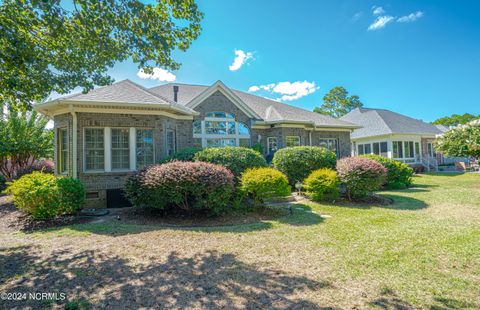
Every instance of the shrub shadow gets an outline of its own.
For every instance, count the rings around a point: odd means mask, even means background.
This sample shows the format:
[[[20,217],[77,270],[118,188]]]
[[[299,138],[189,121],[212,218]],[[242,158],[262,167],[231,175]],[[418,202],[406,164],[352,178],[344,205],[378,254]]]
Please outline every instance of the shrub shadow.
[[[391,204],[380,204],[359,202],[355,202],[341,201],[340,203],[333,205],[336,206],[346,208],[365,209],[380,208],[396,210],[418,210],[423,209],[428,207],[428,204],[421,200],[415,198],[398,195],[390,194],[378,194],[378,196],[387,198],[392,200],[394,202]]]
[[[166,260],[161,262],[151,259],[134,267],[124,258],[87,251],[76,253],[65,251],[53,251],[46,257],[37,256],[31,247],[0,248],[0,261],[9,263],[1,271],[1,282],[4,287],[4,293],[56,292],[66,294],[66,300],[50,301],[58,306],[80,302],[103,309],[144,308],[190,308],[215,309],[219,308],[232,309],[332,309],[332,307],[321,307],[297,296],[307,292],[321,295],[324,289],[328,289],[333,286],[328,281],[316,281],[305,277],[290,275],[280,270],[270,269],[259,269],[254,265],[245,263],[239,260],[232,254],[223,254],[213,251],[183,257],[172,251]],[[4,300],[3,306],[7,308],[42,308],[44,301],[28,300]]]

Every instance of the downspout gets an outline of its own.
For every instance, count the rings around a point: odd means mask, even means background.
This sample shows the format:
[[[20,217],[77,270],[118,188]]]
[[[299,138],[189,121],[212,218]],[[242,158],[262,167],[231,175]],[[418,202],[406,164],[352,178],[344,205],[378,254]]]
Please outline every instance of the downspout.
[[[73,126],[72,133],[72,177],[77,180],[77,128],[77,117],[76,113],[73,109],[73,105],[70,105],[70,112],[72,116],[72,128]]]

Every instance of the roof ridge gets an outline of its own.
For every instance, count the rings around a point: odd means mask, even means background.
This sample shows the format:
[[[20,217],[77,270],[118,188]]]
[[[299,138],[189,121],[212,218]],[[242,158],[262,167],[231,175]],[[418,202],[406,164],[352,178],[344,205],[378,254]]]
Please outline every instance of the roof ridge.
[[[391,127],[387,124],[383,118],[378,112],[377,110],[371,110],[373,111],[377,114],[381,121],[386,127],[390,133],[393,133],[393,131]]]

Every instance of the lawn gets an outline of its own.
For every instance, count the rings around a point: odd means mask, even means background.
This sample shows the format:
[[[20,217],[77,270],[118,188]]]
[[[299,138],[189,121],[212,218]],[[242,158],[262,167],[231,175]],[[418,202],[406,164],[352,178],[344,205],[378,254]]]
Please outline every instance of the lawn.
[[[243,225],[201,228],[179,228],[144,225],[122,224],[121,220],[116,222],[79,224],[30,233],[3,228],[0,234],[0,292],[33,292],[66,293],[66,301],[1,301],[6,308],[23,308],[27,305],[46,307],[63,307],[67,302],[72,306],[116,309],[135,304],[139,307],[188,308],[286,308],[321,309],[329,308],[352,309],[378,308],[391,309],[449,309],[480,308],[480,174],[433,174],[414,177],[415,186],[407,190],[381,192],[396,202],[389,206],[345,205],[339,206],[311,203],[295,206],[293,215]]]

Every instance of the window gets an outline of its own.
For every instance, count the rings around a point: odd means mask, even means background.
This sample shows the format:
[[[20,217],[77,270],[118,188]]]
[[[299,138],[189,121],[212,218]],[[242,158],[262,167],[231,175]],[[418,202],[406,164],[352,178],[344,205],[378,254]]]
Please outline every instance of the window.
[[[150,165],[154,163],[154,157],[153,134],[153,129],[136,129],[136,168],[138,169]]]
[[[130,165],[129,156],[129,128],[120,129],[116,128],[111,128],[111,158],[112,170],[120,170],[129,169]]]
[[[374,144],[373,142],[373,154],[380,155],[380,144],[379,142],[375,142]]]
[[[358,155],[363,155],[365,154],[364,150],[364,146],[363,144],[359,144],[358,147]]]
[[[419,156],[420,154],[420,146],[419,142],[415,142],[415,152],[416,156]]]
[[[332,151],[338,156],[338,140],[333,138],[329,138],[331,139],[320,139],[319,141],[319,145],[320,147],[324,147]]]
[[[220,147],[231,146],[235,146],[235,139],[206,139],[206,146],[207,148],[212,147]]]
[[[274,153],[278,150],[278,146],[277,137],[267,137],[267,142],[268,154],[272,154]]]
[[[104,128],[85,128],[85,170],[104,170]]]
[[[434,147],[433,149],[433,144],[431,143],[427,143],[427,148],[428,154],[430,157],[434,157],[435,156]]]
[[[405,150],[405,157],[408,158],[414,158],[414,142],[410,141],[406,141],[404,142]]]
[[[403,158],[403,145],[402,141],[393,141],[393,158]]]
[[[233,114],[224,112],[207,112],[206,114],[205,112],[205,117],[208,118],[230,118],[234,119],[236,117]]]
[[[371,148],[371,144],[365,144],[364,146],[364,150],[365,154],[371,154],[372,152]]]
[[[388,157],[388,146],[387,142],[380,142],[380,155],[384,157]]]
[[[207,112],[204,121],[199,120],[193,121],[193,132],[194,138],[202,138],[202,147],[242,146],[250,146],[250,131],[247,125],[240,122],[236,122],[233,114],[225,112]]]
[[[175,131],[171,130],[167,130],[166,133],[166,150],[167,156],[168,156],[172,155],[175,151],[176,150],[175,135]]]
[[[193,123],[193,133],[196,134],[201,134],[202,132],[201,125],[201,121],[199,120],[195,120]]]
[[[67,172],[68,151],[67,130],[68,129],[58,129],[57,134],[58,134],[57,139],[57,169],[59,173],[63,173]]]
[[[300,146],[300,137],[298,136],[286,136],[286,147],[289,147]]]

